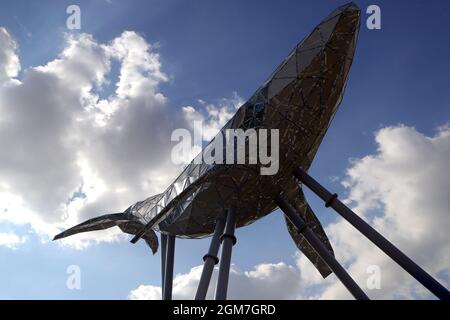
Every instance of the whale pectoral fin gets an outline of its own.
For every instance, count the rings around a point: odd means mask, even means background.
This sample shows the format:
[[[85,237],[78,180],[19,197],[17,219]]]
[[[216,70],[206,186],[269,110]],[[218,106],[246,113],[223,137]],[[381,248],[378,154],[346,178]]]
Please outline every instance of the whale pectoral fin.
[[[147,244],[151,249],[153,254],[154,254],[157,252],[158,248],[158,238],[156,234],[153,230],[152,231],[151,229],[147,231],[142,238],[144,239]]]
[[[114,214],[108,214],[104,215],[94,218],[90,219],[71,228],[66,230],[55,236],[53,240],[57,240],[63,238],[79,233],[91,231],[101,230],[110,228],[117,225],[119,221],[126,219],[125,215],[122,213],[118,213]]]
[[[123,232],[133,235],[135,235],[144,228],[144,226],[141,222],[137,221],[130,221],[128,222],[121,223],[120,222],[119,227]],[[156,234],[152,229],[148,229],[142,237],[150,248],[151,248],[153,254],[157,253],[158,247],[158,239]]]
[[[324,230],[320,222],[307,202],[301,189],[300,190],[300,196],[292,200],[292,202],[299,213],[316,235],[327,248],[334,257],[334,253],[332,247]],[[325,278],[332,273],[331,269],[327,265],[303,236],[303,235],[299,233],[294,225],[286,218],[286,223],[290,234],[296,245],[302,252],[313,264],[320,274]]]

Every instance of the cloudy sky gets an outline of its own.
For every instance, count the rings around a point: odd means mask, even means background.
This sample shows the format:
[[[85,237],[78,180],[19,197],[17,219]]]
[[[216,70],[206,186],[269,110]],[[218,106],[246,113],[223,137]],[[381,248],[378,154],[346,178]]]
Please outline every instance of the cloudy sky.
[[[342,1],[240,1],[210,2],[212,1],[97,1],[77,1],[81,9],[81,30],[68,30],[66,25],[68,1],[3,1],[0,12],[0,258],[0,299],[158,299],[160,295],[160,255],[153,256],[143,242],[131,246],[128,237],[114,229],[72,237],[57,243],[51,241],[54,235],[69,226],[100,214],[121,211],[134,202],[163,191],[181,169],[170,162],[172,129],[192,127],[192,119],[204,118],[211,136],[256,89],[299,41]],[[373,2],[357,1],[363,11],[360,37],[344,100],[309,172],[328,187],[336,191],[362,216],[444,284],[450,286],[450,115],[450,45],[448,41],[450,2],[436,1],[378,1],[382,15],[382,30],[367,30],[365,9]],[[246,228],[237,230],[238,243],[234,248],[229,298],[322,299],[346,299],[350,296],[333,275],[323,280],[290,239],[280,212],[276,212]],[[433,296],[307,191],[307,197],[326,229],[338,258],[371,298],[425,299]],[[192,299],[201,271],[199,266],[208,246],[208,240],[178,240],[176,251],[174,297]],[[67,287],[68,272],[74,267],[82,273],[79,290]],[[380,288],[366,288],[373,270],[379,270]]]

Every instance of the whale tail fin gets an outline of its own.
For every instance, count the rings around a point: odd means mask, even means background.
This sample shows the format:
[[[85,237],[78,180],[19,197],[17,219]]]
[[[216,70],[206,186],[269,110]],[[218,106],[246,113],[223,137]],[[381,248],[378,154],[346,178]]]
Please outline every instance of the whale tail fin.
[[[134,235],[140,231],[144,226],[142,223],[131,218],[129,214],[125,213],[115,213],[113,214],[108,214],[90,219],[64,231],[55,236],[53,240],[61,239],[75,234],[92,231],[102,230],[117,226],[125,233]],[[142,237],[155,255],[157,251],[158,247],[158,238],[153,230],[148,229]]]

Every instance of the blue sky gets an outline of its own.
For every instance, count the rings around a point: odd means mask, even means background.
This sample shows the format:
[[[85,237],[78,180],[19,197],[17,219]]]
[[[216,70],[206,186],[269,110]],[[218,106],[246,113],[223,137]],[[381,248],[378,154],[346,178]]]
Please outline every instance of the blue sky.
[[[248,98],[299,41],[332,10],[344,2],[338,1],[132,1],[78,1],[82,15],[82,32],[90,34],[100,43],[107,43],[126,30],[138,32],[150,43],[157,43],[162,69],[171,78],[159,88],[169,100],[168,105],[174,113],[187,104],[199,106],[198,98],[212,103],[235,92],[244,99]],[[363,12],[358,45],[343,102],[321,146],[310,173],[344,197],[349,193],[340,183],[351,164],[349,159],[358,159],[377,152],[373,133],[384,127],[402,124],[413,127],[426,136],[433,136],[437,127],[448,123],[450,116],[450,44],[448,40],[450,3],[445,1],[355,1]],[[160,285],[159,253],[153,257],[142,241],[134,246],[127,242],[97,244],[81,251],[44,241],[27,226],[5,222],[0,224],[0,231],[27,234],[29,240],[15,250],[0,246],[0,298],[5,299],[125,299],[131,290],[142,284]],[[73,1],[20,1],[1,2],[0,25],[6,28],[18,44],[22,69],[19,80],[28,67],[43,65],[57,57],[65,45],[66,7]],[[294,265],[296,248],[287,232],[279,211],[237,232],[238,242],[233,251],[233,260],[241,270],[251,270],[255,264],[284,262]],[[185,273],[200,263],[208,244],[206,240],[181,240],[177,242],[175,273]],[[382,30],[368,30],[365,26],[365,8],[371,4],[379,4],[382,16]],[[66,285],[66,267],[73,264],[79,265],[82,273],[82,290],[67,290]],[[324,226],[335,221],[335,214],[324,208],[316,198],[306,193]],[[108,95],[115,89],[107,86],[103,94]],[[110,76],[117,77],[117,70]]]

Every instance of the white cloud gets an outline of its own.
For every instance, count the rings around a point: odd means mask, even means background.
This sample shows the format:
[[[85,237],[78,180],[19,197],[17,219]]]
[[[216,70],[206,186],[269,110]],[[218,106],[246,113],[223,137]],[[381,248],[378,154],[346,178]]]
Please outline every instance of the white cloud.
[[[3,151],[0,156],[1,165],[0,170],[0,197],[7,200],[1,202],[6,212],[0,216],[0,220],[7,220],[14,223],[29,224],[38,234],[50,237],[55,234],[62,228],[80,220],[81,210],[89,203],[107,193],[107,179],[98,176],[95,167],[84,159],[91,149],[89,142],[96,137],[95,124],[91,119],[94,112],[91,106],[97,102],[96,91],[104,82],[105,76],[110,68],[110,61],[106,50],[89,35],[82,34],[77,37],[68,35],[66,46],[58,58],[43,66],[27,69],[20,82],[11,85],[0,87],[0,147]],[[86,198],[74,198],[75,191],[85,193]],[[91,215],[99,214],[92,211]]]
[[[161,291],[161,287],[149,285],[140,285],[139,287],[131,291],[128,296],[128,299],[133,300],[161,300],[162,295]]]
[[[349,190],[348,200],[361,216],[433,276],[435,276],[446,286],[450,286],[450,208],[450,177],[448,167],[450,160],[450,127],[446,126],[440,128],[434,136],[429,137],[418,132],[413,128],[400,125],[382,129],[376,133],[377,153],[352,161],[344,184]],[[325,227],[334,247],[337,258],[345,267],[367,294],[374,299],[394,299],[431,298],[430,293],[345,221],[340,220]],[[237,271],[236,267],[232,268],[229,287],[229,298],[240,299],[263,299],[267,298],[282,299],[353,299],[344,286],[332,275],[324,280],[304,255],[297,253],[297,266],[290,266],[284,263],[258,265],[251,271],[243,272]],[[174,297],[178,299],[193,299],[201,272],[201,266],[190,269],[189,273],[177,275],[174,280]],[[129,298],[160,299],[160,288],[155,286],[141,286],[131,292]],[[368,268],[373,265],[379,266],[381,274],[381,288],[369,290],[366,284],[372,274]],[[214,291],[214,286],[210,286],[209,299]]]
[[[162,70],[159,56],[155,51],[156,46],[149,43],[140,35],[127,30],[109,43],[99,43],[90,34],[67,35],[64,48],[57,58],[44,65],[26,69],[19,81],[14,79],[20,69],[16,43],[6,29],[0,28],[0,160],[0,221],[9,221],[16,224],[28,224],[45,241],[57,234],[60,230],[97,215],[122,211],[135,202],[164,190],[181,169],[170,161],[171,142],[170,137],[174,128],[189,128],[192,124],[185,113],[169,105],[167,97],[161,92],[160,85],[169,78]],[[80,248],[99,241],[116,241],[123,238],[116,229],[79,235],[61,242]],[[113,65],[118,65],[119,75],[117,81],[111,78]],[[216,117],[222,122],[224,117]]]
[[[253,270],[249,271],[240,271],[233,265],[230,272],[230,283],[228,293],[228,297],[234,299],[290,299],[300,294],[299,289],[299,281],[300,277],[297,269],[282,262],[275,264],[262,264],[255,266]],[[191,269],[188,273],[182,274],[177,274],[174,279],[173,288],[173,295],[174,299],[192,299],[195,295],[203,266],[198,266]],[[131,291],[128,297],[130,299],[139,299],[154,300],[161,299],[161,288],[157,286],[147,285],[142,285]],[[217,268],[216,268],[209,287],[207,299],[212,299],[214,294],[214,290],[217,279]]]
[[[236,112],[239,107],[245,102],[235,91],[230,98],[224,98],[220,99],[215,103],[207,103],[203,100],[199,99],[198,102],[205,109],[204,111],[195,109],[191,106],[184,107],[183,111],[185,118],[193,124],[196,121],[202,121],[203,138],[205,141],[209,141],[213,139],[219,131]]]
[[[15,249],[19,246],[23,244],[28,240],[25,236],[21,237],[13,233],[0,233],[0,247],[4,246],[10,249]]]
[[[20,63],[18,58],[16,54],[17,46],[16,42],[12,38],[6,29],[0,26],[0,80],[0,85],[10,81],[17,76],[20,69]]]
[[[348,201],[361,216],[398,247],[432,275],[437,277],[445,285],[450,285],[450,216],[450,176],[448,168],[450,161],[450,127],[441,127],[434,136],[429,137],[420,133],[413,128],[400,125],[381,129],[376,133],[377,153],[354,161],[347,171],[347,178],[343,184],[349,189]],[[372,298],[424,298],[431,297],[421,285],[345,221],[340,220],[327,226],[326,231],[334,247],[339,261],[346,265],[350,273]],[[324,287],[320,297],[328,299],[349,298],[349,294],[343,286],[334,281]],[[371,265],[380,266],[381,276],[381,290],[369,290],[365,288],[369,275],[366,269]],[[311,268],[305,258],[300,257],[301,268]],[[312,282],[317,285],[321,281],[316,276]]]

